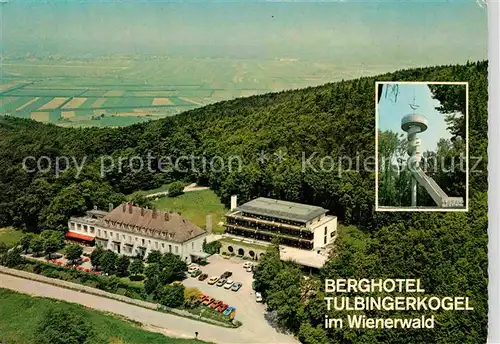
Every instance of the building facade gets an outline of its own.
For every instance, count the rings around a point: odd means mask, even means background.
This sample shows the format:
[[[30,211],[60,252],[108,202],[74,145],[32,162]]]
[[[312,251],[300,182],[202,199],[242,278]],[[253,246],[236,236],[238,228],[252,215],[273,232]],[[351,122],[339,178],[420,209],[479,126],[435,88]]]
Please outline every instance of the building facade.
[[[260,197],[238,207],[235,195],[231,201],[231,210],[226,214],[225,233],[228,243],[222,245],[231,253],[247,256],[246,251],[249,258],[258,259],[259,254],[264,253],[257,245],[261,246],[266,243],[270,243],[274,238],[278,238],[282,249],[283,255],[295,260],[300,264],[316,268],[322,265],[325,259],[325,253],[330,245],[335,240],[337,232],[337,217],[327,215],[328,210],[320,207]],[[231,242],[240,242],[240,245],[230,245]],[[246,242],[247,248],[243,248]]]
[[[193,224],[178,213],[147,209],[135,206],[129,201],[107,212],[96,210],[88,211],[85,217],[71,217],[68,224],[69,230],[65,237],[69,239],[81,240],[85,242],[95,241],[95,244],[123,255],[147,257],[150,251],[156,250],[165,253],[169,252],[179,256],[188,263],[207,256],[203,251],[202,247],[207,235],[206,231]]]

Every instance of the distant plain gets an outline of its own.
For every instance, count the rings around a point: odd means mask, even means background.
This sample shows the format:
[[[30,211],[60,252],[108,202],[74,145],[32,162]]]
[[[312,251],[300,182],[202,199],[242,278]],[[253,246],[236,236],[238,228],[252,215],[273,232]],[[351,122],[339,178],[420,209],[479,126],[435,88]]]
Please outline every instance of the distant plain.
[[[315,62],[292,59],[236,59],[214,58],[196,59],[169,58],[162,56],[115,56],[110,58],[78,59],[68,59],[55,57],[3,59],[3,76],[0,82],[0,112],[4,114],[67,126],[122,126],[174,115],[187,110],[220,101],[291,89],[302,88],[355,77],[372,75],[392,70],[394,66],[377,66],[365,71],[362,65],[346,67],[337,66],[332,62]]]

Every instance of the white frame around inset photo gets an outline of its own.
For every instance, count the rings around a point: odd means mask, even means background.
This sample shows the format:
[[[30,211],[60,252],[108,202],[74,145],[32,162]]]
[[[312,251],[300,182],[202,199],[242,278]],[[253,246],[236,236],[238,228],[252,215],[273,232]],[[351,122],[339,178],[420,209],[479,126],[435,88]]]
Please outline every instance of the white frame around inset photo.
[[[447,212],[467,212],[469,209],[469,126],[469,87],[468,82],[421,82],[399,81],[377,81],[375,84],[375,210],[378,212]],[[465,128],[466,132],[465,145],[465,163],[466,167],[465,180],[465,184],[464,207],[455,208],[433,207],[415,207],[379,206],[379,141],[379,97],[378,90],[380,85],[406,85],[404,84],[437,85],[465,85],[466,89],[466,99]],[[405,115],[408,113],[402,113],[401,119]]]

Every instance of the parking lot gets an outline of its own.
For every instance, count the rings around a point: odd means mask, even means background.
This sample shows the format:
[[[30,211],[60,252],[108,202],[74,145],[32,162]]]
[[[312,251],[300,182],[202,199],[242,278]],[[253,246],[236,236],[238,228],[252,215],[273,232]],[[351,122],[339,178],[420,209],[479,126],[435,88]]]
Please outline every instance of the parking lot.
[[[236,319],[242,322],[244,327],[253,328],[255,333],[271,331],[275,331],[266,321],[264,317],[265,309],[264,305],[255,301],[255,294],[251,286],[253,277],[251,272],[247,272],[243,267],[245,261],[241,260],[231,259],[227,260],[217,255],[215,255],[208,258],[209,264],[205,266],[199,266],[203,273],[208,274],[208,278],[203,281],[199,281],[197,277],[195,278],[189,277],[183,282],[186,287],[195,287],[200,289],[203,293],[222,301],[230,306],[236,307]],[[226,271],[230,271],[234,274],[229,278],[236,282],[240,282],[243,284],[239,291],[235,292],[215,285],[209,285],[207,282],[210,277],[215,276],[219,276]]]

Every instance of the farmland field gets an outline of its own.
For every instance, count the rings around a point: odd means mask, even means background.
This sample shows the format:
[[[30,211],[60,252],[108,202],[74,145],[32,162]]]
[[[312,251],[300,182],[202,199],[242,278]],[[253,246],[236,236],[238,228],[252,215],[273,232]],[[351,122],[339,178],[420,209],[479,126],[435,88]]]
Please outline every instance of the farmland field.
[[[8,56],[3,59],[0,94],[0,114],[32,119],[64,126],[122,126],[175,115],[181,112],[220,101],[289,89],[308,87],[338,80],[387,71],[387,67],[381,66],[371,71],[360,70],[354,66],[349,69],[343,68],[341,74],[331,63],[312,63],[308,61],[293,61],[274,59],[265,60],[213,58],[199,59],[194,58],[188,59],[159,57],[151,58],[140,56],[119,56],[82,60],[42,57],[28,59]]]

